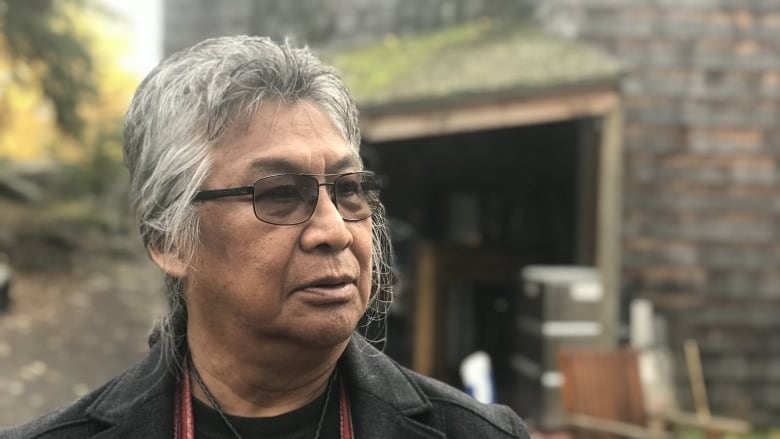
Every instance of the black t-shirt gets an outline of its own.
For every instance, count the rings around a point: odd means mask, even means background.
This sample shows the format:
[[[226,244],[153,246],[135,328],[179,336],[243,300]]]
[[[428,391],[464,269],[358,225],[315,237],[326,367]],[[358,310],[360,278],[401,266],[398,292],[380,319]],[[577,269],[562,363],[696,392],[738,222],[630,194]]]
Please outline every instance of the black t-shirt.
[[[301,408],[291,412],[273,417],[253,418],[227,415],[229,421],[244,439],[310,439],[314,437],[325,399],[325,393],[312,402]],[[236,439],[216,410],[193,397],[193,411],[196,439]],[[319,439],[339,439],[340,435],[339,402],[337,386],[333,387]]]

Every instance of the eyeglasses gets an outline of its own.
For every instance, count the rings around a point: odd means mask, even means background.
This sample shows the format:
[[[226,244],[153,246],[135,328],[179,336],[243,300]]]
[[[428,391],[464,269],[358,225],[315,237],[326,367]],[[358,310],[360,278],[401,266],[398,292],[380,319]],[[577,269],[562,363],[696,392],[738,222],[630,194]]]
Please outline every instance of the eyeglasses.
[[[261,221],[275,225],[292,225],[301,224],[311,218],[317,206],[321,186],[328,186],[331,199],[344,220],[349,221],[359,221],[370,217],[379,205],[379,185],[373,173],[364,171],[339,174],[282,174],[265,177],[258,180],[251,186],[223,189],[198,191],[192,201],[204,201],[251,194],[255,216]],[[331,182],[320,183],[317,177],[323,177]]]

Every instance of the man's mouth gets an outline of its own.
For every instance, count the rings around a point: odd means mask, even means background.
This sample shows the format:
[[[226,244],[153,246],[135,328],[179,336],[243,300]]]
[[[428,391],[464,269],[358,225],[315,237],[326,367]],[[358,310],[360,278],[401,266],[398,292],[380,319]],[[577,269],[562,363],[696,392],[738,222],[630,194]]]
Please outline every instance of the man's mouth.
[[[333,276],[324,276],[307,282],[295,291],[305,294],[306,301],[318,304],[333,304],[348,301],[352,299],[356,292],[356,281],[355,277],[344,275],[337,275]]]

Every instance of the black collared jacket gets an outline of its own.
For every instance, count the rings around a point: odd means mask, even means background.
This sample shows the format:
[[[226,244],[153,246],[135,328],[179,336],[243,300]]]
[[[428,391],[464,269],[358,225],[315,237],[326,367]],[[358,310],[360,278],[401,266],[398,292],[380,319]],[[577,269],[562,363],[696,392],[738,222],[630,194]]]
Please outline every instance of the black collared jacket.
[[[399,365],[371,346],[361,337],[356,335],[352,338],[340,362],[341,371],[346,379],[356,439],[400,438],[407,439],[460,438],[465,439],[488,438],[529,438],[526,428],[518,416],[509,407],[482,404],[460,391],[438,381],[417,374]],[[163,360],[159,346],[154,346],[143,360],[122,374],[72,404],[19,427],[0,431],[0,439],[22,439],[55,438],[59,439],[108,438],[173,438],[173,406],[175,378]]]

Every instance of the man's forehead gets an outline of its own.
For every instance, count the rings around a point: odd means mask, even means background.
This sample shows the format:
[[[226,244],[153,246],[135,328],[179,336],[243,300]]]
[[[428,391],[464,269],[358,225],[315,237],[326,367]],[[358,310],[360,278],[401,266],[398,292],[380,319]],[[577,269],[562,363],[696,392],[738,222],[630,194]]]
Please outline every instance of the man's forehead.
[[[267,157],[259,158],[250,162],[246,169],[246,173],[251,175],[258,174],[269,175],[283,173],[302,173],[313,172],[307,168],[306,164],[296,160],[292,157],[284,157]],[[360,167],[360,162],[356,155],[351,151],[347,154],[336,160],[326,164],[324,173],[333,174],[342,172],[355,170]]]
[[[346,141],[340,129],[316,103],[304,100],[293,103],[284,103],[272,100],[262,103],[253,114],[250,123],[243,129],[233,131],[219,142],[213,153],[218,157],[217,162],[234,161],[238,154],[241,166],[233,169],[247,176],[262,176],[283,173],[337,173],[361,169],[361,162],[357,150]]]
[[[217,144],[229,144],[246,137],[269,138],[284,133],[292,133],[305,136],[316,136],[322,134],[323,129],[333,128],[343,137],[339,124],[330,117],[318,104],[307,99],[303,99],[293,102],[283,102],[275,98],[271,98],[262,101],[255,106],[251,106],[240,111],[233,117],[222,138]]]
[[[299,133],[318,134],[323,126],[331,126],[337,128],[338,124],[316,103],[306,99],[296,101],[291,103],[286,103],[273,99],[262,103],[255,109],[248,129],[261,129],[270,133],[280,130],[294,130]]]

